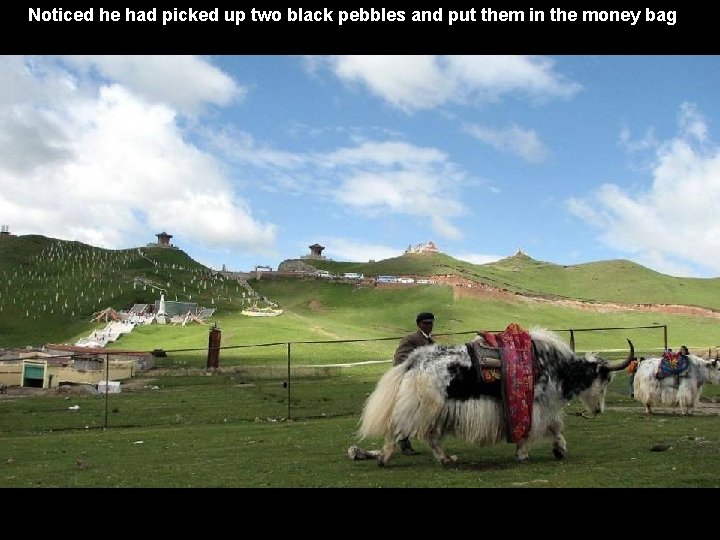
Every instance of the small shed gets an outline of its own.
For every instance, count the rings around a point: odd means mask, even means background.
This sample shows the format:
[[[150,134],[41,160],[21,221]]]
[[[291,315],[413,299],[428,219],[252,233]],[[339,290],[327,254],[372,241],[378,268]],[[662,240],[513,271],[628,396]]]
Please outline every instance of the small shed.
[[[23,387],[41,388],[45,388],[49,386],[47,379],[47,361],[41,360],[22,360],[22,374],[21,378]]]

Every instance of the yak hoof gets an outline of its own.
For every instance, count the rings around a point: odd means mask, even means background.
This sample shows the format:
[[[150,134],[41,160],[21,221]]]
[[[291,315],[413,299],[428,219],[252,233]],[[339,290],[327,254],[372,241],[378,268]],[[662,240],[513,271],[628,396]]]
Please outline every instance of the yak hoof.
[[[443,466],[449,467],[457,465],[457,456],[453,455],[451,455],[444,458],[440,461]]]
[[[348,456],[351,460],[356,460],[361,459],[360,455],[361,453],[361,449],[356,445],[351,445],[353,446],[349,447],[347,452]]]
[[[566,456],[566,451],[560,448],[553,448],[553,454],[556,459],[561,460],[565,458]]]

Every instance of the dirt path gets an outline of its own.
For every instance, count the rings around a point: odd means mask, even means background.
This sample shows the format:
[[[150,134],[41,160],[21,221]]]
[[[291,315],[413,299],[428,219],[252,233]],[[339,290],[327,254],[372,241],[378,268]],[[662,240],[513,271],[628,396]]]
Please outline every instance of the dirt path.
[[[720,416],[720,403],[711,401],[704,401],[701,397],[701,402],[693,411],[693,415],[710,416]],[[652,406],[653,416],[677,416],[681,415],[679,407]],[[646,415],[644,406],[606,406],[606,410],[636,413]]]
[[[720,312],[710,309],[691,306],[668,304],[625,304],[583,301],[566,299],[553,299],[530,295],[521,294],[502,289],[495,288],[484,284],[480,284],[458,276],[433,276],[434,282],[453,286],[454,298],[463,298],[517,300],[532,303],[537,303],[568,307],[601,313],[634,311],[696,316],[708,318],[720,319]]]

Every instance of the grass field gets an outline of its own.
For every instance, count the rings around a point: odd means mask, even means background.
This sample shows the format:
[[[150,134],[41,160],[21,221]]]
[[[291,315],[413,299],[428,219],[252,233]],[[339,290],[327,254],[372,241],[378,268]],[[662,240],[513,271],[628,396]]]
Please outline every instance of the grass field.
[[[254,378],[250,371],[208,375],[164,376],[140,381],[143,385],[116,395],[33,396],[0,400],[0,487],[488,487],[517,488],[561,487],[720,487],[720,476],[713,465],[720,454],[720,423],[717,416],[682,417],[668,413],[645,417],[641,405],[629,399],[624,372],[611,383],[606,413],[593,419],[579,416],[580,404],[573,401],[566,409],[567,459],[557,462],[552,456],[549,441],[534,445],[529,464],[514,463],[514,445],[504,444],[481,448],[449,436],[446,447],[462,461],[455,469],[438,466],[426,445],[417,441],[420,456],[398,456],[383,470],[370,461],[350,461],[345,452],[353,442],[362,404],[386,366],[366,366],[298,379],[291,387],[292,418],[287,420],[287,393],[279,373]],[[718,387],[707,387],[706,396],[718,398]],[[363,446],[378,447],[379,441],[370,440]],[[652,451],[657,445],[667,449],[661,452]],[[106,410],[109,427],[104,429]]]

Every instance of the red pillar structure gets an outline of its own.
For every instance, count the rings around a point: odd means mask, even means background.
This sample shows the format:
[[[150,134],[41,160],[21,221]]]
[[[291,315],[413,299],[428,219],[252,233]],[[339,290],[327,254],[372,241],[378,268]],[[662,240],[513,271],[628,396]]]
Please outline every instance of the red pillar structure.
[[[219,358],[221,339],[221,331],[216,325],[210,329],[208,347],[207,368],[219,368]]]

